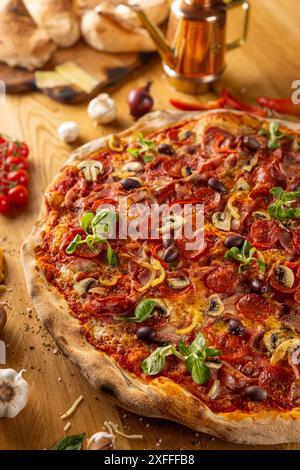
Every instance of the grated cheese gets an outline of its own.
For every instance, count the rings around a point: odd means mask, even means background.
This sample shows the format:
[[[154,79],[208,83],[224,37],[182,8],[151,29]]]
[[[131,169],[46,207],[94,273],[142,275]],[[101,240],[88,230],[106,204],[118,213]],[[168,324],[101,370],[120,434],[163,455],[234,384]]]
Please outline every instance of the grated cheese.
[[[118,430],[118,425],[114,423],[111,421],[106,421],[105,420],[104,425],[112,436],[112,445],[114,449],[115,447],[115,442],[116,438],[115,434],[117,434],[121,436],[122,437],[129,439],[143,439],[144,437],[143,435],[135,434],[137,435],[133,434],[129,435],[122,432]]]
[[[70,408],[70,409],[63,414],[60,418],[61,420],[65,419],[73,414],[76,410],[79,405],[83,400],[83,396],[82,395],[77,398],[77,399]]]

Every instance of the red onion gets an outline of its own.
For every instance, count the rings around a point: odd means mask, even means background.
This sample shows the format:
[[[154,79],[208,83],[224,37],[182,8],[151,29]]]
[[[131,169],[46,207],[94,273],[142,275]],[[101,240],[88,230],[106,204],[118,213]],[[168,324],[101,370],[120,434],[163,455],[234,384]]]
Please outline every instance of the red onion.
[[[151,111],[154,102],[152,97],[150,94],[150,89],[152,82],[148,81],[145,87],[138,88],[132,89],[129,93],[128,98],[128,102],[130,110],[131,115],[137,118],[141,117],[145,114]]]

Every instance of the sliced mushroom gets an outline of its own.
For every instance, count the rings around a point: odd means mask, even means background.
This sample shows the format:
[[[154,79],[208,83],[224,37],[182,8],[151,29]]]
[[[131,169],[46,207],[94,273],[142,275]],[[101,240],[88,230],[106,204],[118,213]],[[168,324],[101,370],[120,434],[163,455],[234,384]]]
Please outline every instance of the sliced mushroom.
[[[213,400],[218,396],[220,389],[220,382],[217,378],[213,383],[208,393],[208,397],[212,400]]]
[[[278,361],[283,360],[287,353],[288,354],[292,354],[300,345],[300,339],[296,338],[292,339],[289,339],[280,344],[276,349],[273,354],[270,360],[270,363],[273,367]]]
[[[295,280],[293,271],[289,268],[287,266],[281,265],[275,269],[274,273],[277,280],[280,284],[287,288],[292,288],[294,284],[294,280]]]
[[[97,282],[94,278],[86,278],[76,283],[74,288],[78,295],[81,296],[83,295],[89,291],[96,286]]]
[[[270,219],[270,217],[268,213],[267,212],[259,211],[255,211],[254,213],[253,211],[253,216],[257,219],[262,220],[266,219]]]
[[[142,170],[143,166],[140,162],[136,161],[132,161],[123,165],[122,170],[122,171],[126,172],[130,172],[135,173],[139,172]]]
[[[271,330],[266,332],[263,337],[263,340],[266,347],[270,352],[274,352],[279,345],[288,339],[287,331],[286,333],[285,331],[278,329],[273,329]]]
[[[214,294],[210,296],[208,302],[208,307],[206,313],[211,316],[215,317],[220,316],[223,312],[225,308],[223,303],[219,296],[216,294]]]
[[[92,160],[87,160],[80,162],[77,166],[78,169],[82,170],[85,180],[89,182],[96,182],[98,177],[103,171],[103,165],[100,161]]]
[[[235,186],[235,190],[242,191],[248,191],[250,188],[248,182],[243,178],[239,178]]]
[[[184,278],[169,278],[167,281],[168,286],[174,289],[183,289],[189,286],[190,284],[190,280],[186,277]]]
[[[212,222],[214,226],[220,230],[225,231],[230,231],[231,227],[231,214],[227,211],[223,212],[217,212],[212,215]]]
[[[242,167],[244,171],[250,172],[257,164],[258,160],[258,158],[259,157],[255,156],[249,161]]]

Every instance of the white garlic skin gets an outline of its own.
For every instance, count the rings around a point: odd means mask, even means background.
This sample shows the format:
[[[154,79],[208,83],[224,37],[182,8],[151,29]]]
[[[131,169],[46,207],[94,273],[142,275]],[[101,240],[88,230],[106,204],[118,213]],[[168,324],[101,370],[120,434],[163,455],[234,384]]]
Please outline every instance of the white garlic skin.
[[[78,139],[79,135],[79,128],[77,123],[73,121],[66,121],[59,126],[57,130],[58,135],[63,142],[66,143],[72,143]]]
[[[93,435],[88,439],[87,444],[87,450],[100,450],[108,447],[113,441],[113,437],[111,434],[104,432],[98,432]]]
[[[116,119],[117,115],[117,107],[115,102],[113,98],[111,98],[107,93],[102,93],[92,100],[90,102],[87,109],[88,114],[90,118],[98,124],[106,124],[110,123]]]
[[[3,394],[6,387],[7,388],[11,388],[12,392],[12,396],[6,401],[0,399],[0,418],[13,418],[17,416],[25,407],[28,401],[29,386],[27,382],[23,379],[22,374],[25,370],[21,370],[19,373],[12,369],[0,369],[0,397],[1,395],[1,390]]]

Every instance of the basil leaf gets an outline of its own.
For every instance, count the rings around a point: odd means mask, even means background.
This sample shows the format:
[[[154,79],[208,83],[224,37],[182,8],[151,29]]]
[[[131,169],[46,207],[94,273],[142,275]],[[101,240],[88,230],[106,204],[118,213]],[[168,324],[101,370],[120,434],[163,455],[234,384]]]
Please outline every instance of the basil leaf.
[[[83,214],[80,221],[81,226],[85,232],[89,232],[88,231],[91,226],[92,221],[94,217],[94,214],[91,212],[87,212]]]
[[[190,354],[189,356],[185,358],[185,366],[187,370],[191,373],[194,365],[195,361],[199,360],[199,359],[196,354]]]
[[[143,161],[146,163],[153,161],[153,157],[152,156],[147,154],[148,155],[144,155],[143,157]]]
[[[196,360],[193,365],[191,373],[193,381],[198,384],[201,385],[205,383],[209,380],[210,376],[210,370],[202,361],[198,360]]]
[[[142,371],[147,375],[156,375],[161,372],[161,371],[165,365],[165,363],[166,357],[173,354],[173,346],[171,345],[167,345],[169,346],[160,347],[156,349],[153,353],[142,362],[141,367]]]
[[[69,254],[73,254],[78,246],[82,239],[80,234],[77,234],[74,238],[70,243],[66,249],[66,253]]]
[[[188,346],[187,346],[182,342],[184,341],[180,341],[178,345],[178,348],[181,353],[185,356],[188,356],[189,354],[189,350]]]
[[[119,264],[119,259],[117,255],[113,249],[112,249],[110,245],[109,245],[107,249],[107,254],[106,252],[107,260],[108,262],[111,267],[117,267]]]
[[[221,352],[219,349],[213,348],[206,348],[206,353],[207,357],[211,357],[220,356]]]
[[[85,433],[82,433],[82,434],[66,436],[57,442],[50,450],[81,450],[85,437]]]
[[[189,348],[189,349],[191,353],[201,351],[199,352],[204,352],[205,348],[205,339],[203,334],[199,333],[195,338],[191,344]]]
[[[282,188],[280,187],[274,187],[270,189],[270,193],[275,197],[279,200],[284,192]]]
[[[101,209],[95,216],[91,223],[94,234],[102,238],[108,238],[112,235],[112,231],[115,227],[116,222],[117,220],[117,216],[116,212],[106,209]]]
[[[137,320],[141,322],[145,320],[150,316],[157,304],[154,300],[149,299],[145,299],[140,302],[135,308],[135,309],[134,313]]]

